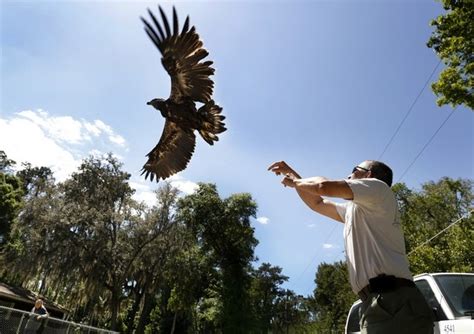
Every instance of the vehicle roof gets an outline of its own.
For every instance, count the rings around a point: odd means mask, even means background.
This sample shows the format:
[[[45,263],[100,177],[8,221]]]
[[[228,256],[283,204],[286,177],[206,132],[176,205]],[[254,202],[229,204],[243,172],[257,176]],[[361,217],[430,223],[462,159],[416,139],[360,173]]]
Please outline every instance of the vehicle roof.
[[[446,272],[440,272],[438,273],[424,273],[414,276],[414,279],[421,277],[428,276],[438,276],[455,275],[472,276],[474,276],[474,273],[464,273]]]

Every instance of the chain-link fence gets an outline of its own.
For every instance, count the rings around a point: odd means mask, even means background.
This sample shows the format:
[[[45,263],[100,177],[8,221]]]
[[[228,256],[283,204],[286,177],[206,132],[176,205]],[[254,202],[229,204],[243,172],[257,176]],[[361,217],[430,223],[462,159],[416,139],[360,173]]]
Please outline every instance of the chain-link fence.
[[[111,331],[97,328],[55,318],[49,317],[43,319],[37,320],[38,314],[35,314],[11,308],[0,306],[0,334],[80,334],[114,334],[119,332]]]

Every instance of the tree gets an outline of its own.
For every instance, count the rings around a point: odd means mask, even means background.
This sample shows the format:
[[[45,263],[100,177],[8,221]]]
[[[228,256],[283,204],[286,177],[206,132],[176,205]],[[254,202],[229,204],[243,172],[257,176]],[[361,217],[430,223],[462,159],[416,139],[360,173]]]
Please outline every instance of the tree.
[[[66,304],[74,305],[76,315],[80,318],[83,313],[89,321],[98,313],[102,314],[101,325],[110,318],[110,326],[115,329],[118,325],[118,316],[127,280],[133,270],[133,266],[145,246],[155,235],[152,230],[140,234],[138,230],[141,225],[143,210],[131,198],[133,191],[128,184],[129,174],[122,171],[120,163],[110,155],[106,157],[86,159],[72,176],[62,184],[55,184],[49,170],[44,168],[32,168],[28,164],[20,176],[24,179],[28,194],[22,213],[14,227],[19,239],[9,253],[10,262],[15,268],[15,272],[22,273],[25,279],[42,282],[41,292],[52,296],[56,300],[63,298]],[[103,311],[104,301],[109,305]],[[48,281],[50,289],[45,285]]]
[[[260,333],[268,333],[272,324],[272,319],[277,317],[276,311],[277,299],[282,297],[286,291],[279,286],[288,280],[287,276],[281,274],[283,268],[277,267],[279,266],[272,267],[270,263],[262,263],[258,269],[253,271],[251,289],[251,298],[253,306],[253,312],[255,316],[256,326]]]
[[[20,180],[23,205],[21,212],[22,214],[20,220],[23,223],[15,227],[11,240],[11,250],[7,253],[12,257],[16,252],[29,254],[25,260],[20,263],[16,262],[18,272],[29,273],[27,276],[23,275],[24,278],[31,277],[39,273],[37,269],[44,265],[54,267],[50,261],[44,260],[47,256],[46,254],[53,249],[46,235],[47,227],[55,217],[57,207],[57,194],[58,190],[51,170],[46,167],[33,167],[28,163],[22,163],[23,169],[17,172],[15,177]],[[42,283],[39,289],[39,293],[44,293],[46,288],[46,276],[51,270],[44,267],[39,279]],[[41,259],[32,254],[41,254]],[[29,244],[30,251],[23,246]],[[30,228],[32,233],[24,231]],[[14,249],[13,253],[10,251]]]
[[[41,190],[36,190],[31,194],[25,186],[20,172],[17,172],[18,178],[22,180],[23,204],[20,214],[12,226],[11,239],[6,250],[5,255],[6,260],[9,264],[8,276],[16,283],[27,283],[31,280],[33,286],[37,289],[37,282],[42,282],[38,292],[45,294],[50,277],[50,273],[56,273],[56,265],[53,260],[58,244],[56,243],[57,237],[52,235],[61,219],[58,216],[60,205],[60,198],[58,188],[55,184],[53,179],[43,180]],[[53,254],[53,258],[49,257]]]
[[[68,218],[63,224],[68,235],[67,240],[70,251],[63,249],[62,256],[67,255],[67,260],[61,264],[63,268],[68,268],[71,260],[76,264],[77,273],[82,279],[89,293],[88,299],[107,298],[110,312],[110,327],[114,330],[118,328],[118,316],[124,289],[133,269],[133,265],[142,252],[143,248],[155,237],[154,233],[144,236],[141,243],[131,243],[130,239],[134,236],[142,221],[142,209],[130,198],[134,191],[130,187],[128,181],[131,175],[121,170],[122,165],[110,154],[105,157],[97,158],[91,157],[83,161],[78,171],[72,174],[71,178],[64,182],[64,211]],[[109,293],[105,296],[102,289]]]
[[[272,324],[271,333],[287,333],[285,334],[294,333],[316,333],[311,323],[311,313],[308,307],[308,299],[300,295],[297,295],[291,290],[286,289],[276,300],[275,305],[275,314],[272,320]]]
[[[23,169],[17,172],[16,176],[22,180],[23,188],[26,197],[37,197],[50,185],[55,183],[55,181],[52,170],[47,167],[34,167],[29,163],[22,163]]]
[[[16,163],[12,160],[8,159],[4,151],[0,151],[0,250],[2,250],[9,239],[10,230],[13,223],[17,217],[22,205],[22,199],[23,193],[21,180],[11,173],[11,169]]]
[[[170,183],[165,183],[156,193],[158,204],[149,211],[145,219],[145,231],[152,229],[157,229],[157,237],[144,247],[142,255],[139,259],[132,279],[137,282],[137,287],[141,291],[139,297],[143,297],[142,307],[136,328],[136,332],[169,333],[166,329],[171,329],[176,322],[179,307],[173,308],[174,313],[169,316],[170,311],[168,306],[173,286],[184,273],[179,273],[180,255],[188,250],[189,238],[183,228],[176,223],[174,216],[176,202],[179,190],[171,187]],[[184,279],[192,279],[188,272]],[[193,273],[191,268],[186,268],[189,270]]]
[[[249,294],[250,282],[250,276],[249,271],[250,263],[254,258],[254,248],[258,244],[253,234],[254,231],[250,224],[250,217],[256,216],[256,204],[249,194],[235,194],[223,200],[219,196],[215,185],[209,184],[200,184],[196,193],[187,196],[178,202],[178,220],[190,227],[196,237],[196,241],[206,255],[213,258],[220,271],[221,278],[220,295],[222,299],[222,312],[219,317],[222,325],[222,331],[226,333],[246,333],[250,331],[251,326]]]
[[[323,263],[318,266],[315,279],[316,287],[314,291],[314,303],[319,330],[323,333],[340,333],[344,332],[347,313],[353,303],[357,298],[350,288],[349,281],[349,276],[346,263],[341,261],[333,264],[329,264]]]
[[[467,0],[441,0],[447,13],[438,17],[430,23],[436,28],[426,46],[434,49],[440,58],[447,66],[441,73],[439,79],[432,86],[434,93],[439,97],[437,101],[438,105],[450,104],[454,106],[463,104],[474,111],[474,2]]]
[[[470,272],[474,271],[474,256],[472,252],[474,248],[474,220],[471,213],[474,196],[472,189],[473,181],[464,179],[455,180],[445,177],[437,182],[428,182],[422,185],[422,189],[418,191],[408,189],[405,184],[396,184],[393,188],[399,203],[401,222],[404,230],[407,250],[411,269],[413,273],[449,271]],[[458,219],[462,219],[457,224],[451,227],[428,243],[424,244],[429,238],[433,237]]]
[[[4,150],[0,150],[0,172],[12,174],[13,172],[12,168],[16,165],[16,162],[14,160],[8,159],[7,155]]]

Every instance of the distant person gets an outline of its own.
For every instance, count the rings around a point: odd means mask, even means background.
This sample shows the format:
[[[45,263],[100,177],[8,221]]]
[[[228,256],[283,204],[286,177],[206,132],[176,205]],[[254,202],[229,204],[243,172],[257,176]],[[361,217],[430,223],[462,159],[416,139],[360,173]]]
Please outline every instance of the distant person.
[[[40,328],[42,324],[42,320],[48,317],[50,315],[49,314],[46,309],[42,300],[41,299],[37,299],[33,308],[31,311],[31,316],[26,325],[24,333],[26,334],[30,334],[37,333]]]
[[[344,224],[344,236],[347,266],[352,289],[362,300],[360,311],[360,325],[362,334],[388,334],[393,333],[416,334],[433,334],[433,313],[419,290],[415,287],[407,258],[403,233],[400,225],[396,198],[391,189],[393,174],[391,169],[384,163],[371,160],[367,160],[354,167],[346,180],[329,180],[323,177],[316,177],[304,179],[288,165],[284,161],[273,163],[268,169],[278,175],[284,175],[282,182],[284,186],[295,188],[298,194],[305,204],[315,211]],[[335,203],[321,196],[340,198],[348,201],[344,203]]]

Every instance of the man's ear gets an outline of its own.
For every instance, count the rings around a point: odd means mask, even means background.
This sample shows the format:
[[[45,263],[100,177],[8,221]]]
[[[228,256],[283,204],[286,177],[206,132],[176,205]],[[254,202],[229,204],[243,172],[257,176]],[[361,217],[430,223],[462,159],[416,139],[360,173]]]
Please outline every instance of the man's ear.
[[[367,178],[373,178],[372,173],[373,172],[369,170],[367,176],[368,174]]]

